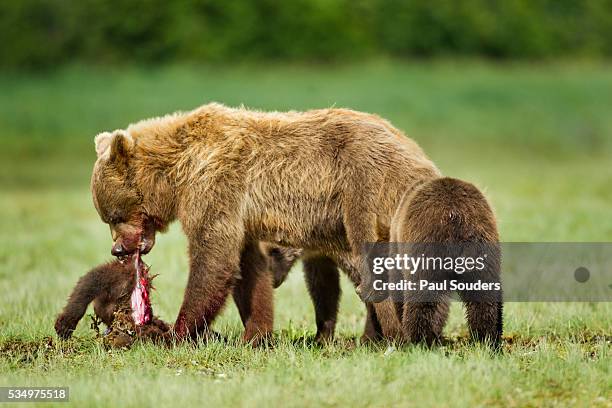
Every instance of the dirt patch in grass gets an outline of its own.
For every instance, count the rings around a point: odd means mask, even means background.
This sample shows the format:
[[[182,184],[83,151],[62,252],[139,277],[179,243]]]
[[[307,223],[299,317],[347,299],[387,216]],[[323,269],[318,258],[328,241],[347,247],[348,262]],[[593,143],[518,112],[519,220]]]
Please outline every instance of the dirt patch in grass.
[[[3,359],[12,360],[18,364],[28,364],[42,358],[46,359],[59,356],[70,357],[71,355],[87,353],[96,344],[102,344],[108,347],[100,335],[88,338],[76,337],[68,341],[61,341],[49,336],[36,340],[28,340],[17,338],[0,339],[0,355]],[[612,345],[612,335],[600,333],[583,333],[565,337],[550,334],[539,336],[524,336],[514,333],[504,336],[502,345],[504,353],[512,353],[518,350],[535,349],[545,342],[558,345],[567,344],[579,344],[591,358],[597,358],[598,350],[602,344]],[[355,338],[337,338],[325,346],[315,342],[312,336],[293,338],[290,342],[296,349],[307,348],[316,348],[321,350],[324,355],[337,356],[340,349],[342,354],[349,354],[358,348],[365,347],[371,349],[374,354],[385,349],[392,343],[399,351],[409,349],[410,345],[383,341],[379,342],[362,344]],[[474,345],[467,335],[458,337],[446,338],[437,346],[445,350],[447,354],[460,353]],[[268,345],[260,348],[274,352],[276,342],[281,339],[272,340]]]
[[[46,359],[52,356],[57,356],[58,354],[69,355],[75,353],[77,349],[74,342],[58,342],[51,337],[47,336],[37,340],[25,340],[17,338],[12,338],[0,340],[0,354],[4,359],[12,360],[16,363],[21,364],[28,364],[42,358]]]

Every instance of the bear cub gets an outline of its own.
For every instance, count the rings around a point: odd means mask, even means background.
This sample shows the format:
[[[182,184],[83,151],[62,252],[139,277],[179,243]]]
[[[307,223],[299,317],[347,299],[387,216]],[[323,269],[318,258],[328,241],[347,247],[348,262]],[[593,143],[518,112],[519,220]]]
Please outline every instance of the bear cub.
[[[80,278],[68,299],[67,304],[57,318],[55,324],[55,329],[59,337],[63,339],[70,338],[78,323],[85,313],[89,304],[93,302],[95,315],[107,326],[104,340],[105,344],[112,347],[125,347],[131,345],[136,338],[162,339],[170,327],[160,319],[153,316],[149,298],[152,277],[148,277],[147,268],[138,281],[138,273],[136,263],[132,261],[131,257],[126,260],[116,260],[97,266]],[[141,314],[134,313],[132,297],[142,292],[144,301],[140,302]]]

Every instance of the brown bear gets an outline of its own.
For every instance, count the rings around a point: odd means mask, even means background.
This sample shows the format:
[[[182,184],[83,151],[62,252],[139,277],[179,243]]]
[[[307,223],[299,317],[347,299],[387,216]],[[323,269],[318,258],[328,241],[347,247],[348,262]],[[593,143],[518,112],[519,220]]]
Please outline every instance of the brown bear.
[[[323,336],[333,334],[339,293],[338,266],[347,273],[355,285],[359,285],[366,266],[366,256],[362,250],[365,243],[389,241],[392,221],[403,196],[417,184],[438,179],[440,173],[419,147],[388,122],[374,115],[343,109],[326,109],[301,112],[261,112],[209,104],[185,113],[177,113],[136,123],[123,130],[102,133],[96,137],[97,160],[92,175],[92,193],[95,206],[102,220],[111,226],[114,255],[125,255],[139,250],[145,253],[152,249],[156,231],[162,231],[174,220],[180,221],[189,241],[190,270],[183,302],[173,330],[180,340],[208,328],[223,306],[231,289],[245,327],[244,339],[248,340],[271,333],[273,320],[272,277],[264,268],[265,263],[259,242],[264,241],[304,250],[305,269],[314,276],[309,285],[314,302],[323,305],[318,309],[317,325]]]
[[[156,339],[163,339],[165,333],[169,330],[169,326],[159,318],[153,316],[149,298],[149,293],[151,286],[151,277],[146,273],[141,276],[141,282],[137,281],[137,270],[135,262],[129,259],[124,261],[115,260],[95,267],[79,279],[68,300],[66,305],[57,318],[55,324],[55,330],[60,338],[65,339],[70,337],[86,311],[89,304],[93,302],[95,314],[108,328],[105,338],[107,344],[116,347],[129,346],[136,337]],[[136,287],[140,284],[142,289],[135,294],[146,293],[143,300],[139,303],[142,307],[136,314],[132,306]]]
[[[501,254],[495,217],[486,199],[474,185],[460,180],[449,178],[440,178],[417,184],[401,201],[391,227],[391,242],[412,243],[410,251],[424,256],[447,257],[477,257],[484,254],[483,268],[470,274],[457,276],[452,273],[450,277],[465,282],[483,281],[500,284]],[[408,341],[430,344],[440,339],[449,312],[450,290],[427,291],[426,298],[419,298],[422,294],[406,290],[403,304],[398,304],[398,312],[403,325],[403,334]],[[465,307],[470,334],[476,339],[488,342],[495,348],[500,347],[503,319],[502,291],[486,291],[458,290],[458,294]],[[442,279],[450,280],[439,269],[427,270],[422,268],[409,276],[405,275],[406,279],[435,281]]]

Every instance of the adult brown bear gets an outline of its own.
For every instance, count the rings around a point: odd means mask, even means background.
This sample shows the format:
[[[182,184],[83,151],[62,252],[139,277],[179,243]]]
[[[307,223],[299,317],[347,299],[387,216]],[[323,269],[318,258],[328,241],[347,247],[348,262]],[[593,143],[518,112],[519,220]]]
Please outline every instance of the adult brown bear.
[[[209,326],[220,311],[231,289],[245,327],[244,338],[249,341],[272,331],[272,276],[265,269],[259,241],[274,242],[284,246],[304,249],[303,257],[317,275],[329,277],[314,280],[318,286],[310,293],[320,293],[329,315],[320,317],[323,331],[332,333],[335,322],[333,300],[337,291],[337,266],[346,272],[356,286],[360,283],[366,260],[362,250],[363,243],[389,241],[392,219],[403,196],[416,184],[440,178],[440,173],[415,143],[378,116],[344,109],[327,109],[302,112],[260,112],[209,104],[191,111],[138,122],[124,129],[96,136],[97,159],[92,176],[92,192],[95,205],[103,221],[111,226],[114,256],[132,253],[138,248],[145,254],[153,247],[155,232],[164,230],[171,221],[179,220],[189,241],[190,271],[182,305],[174,327],[175,336],[183,339]]]

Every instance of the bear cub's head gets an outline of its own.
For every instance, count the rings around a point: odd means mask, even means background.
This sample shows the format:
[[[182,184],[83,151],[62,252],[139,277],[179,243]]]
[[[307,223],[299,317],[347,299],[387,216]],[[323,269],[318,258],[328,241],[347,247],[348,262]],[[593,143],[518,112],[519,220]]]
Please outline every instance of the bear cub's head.
[[[103,222],[109,225],[113,241],[111,252],[113,256],[122,257],[132,254],[139,250],[141,254],[146,254],[151,250],[155,242],[156,224],[153,218],[148,215],[143,204],[143,196],[135,181],[134,154],[134,142],[130,135],[122,129],[111,132],[104,132],[96,136],[95,143],[97,158],[92,175],[91,184],[91,189],[95,207]]]

